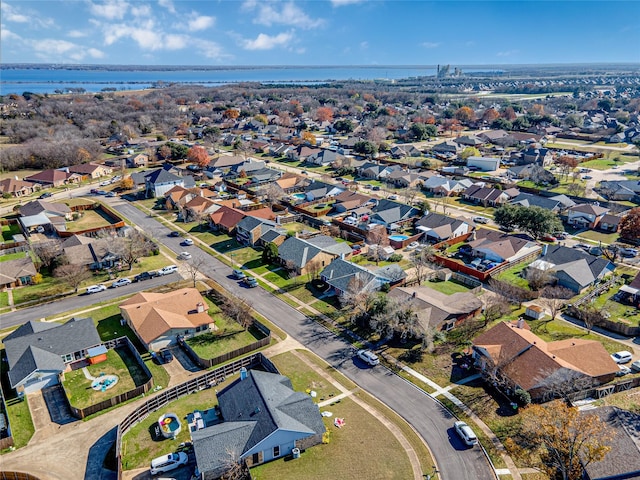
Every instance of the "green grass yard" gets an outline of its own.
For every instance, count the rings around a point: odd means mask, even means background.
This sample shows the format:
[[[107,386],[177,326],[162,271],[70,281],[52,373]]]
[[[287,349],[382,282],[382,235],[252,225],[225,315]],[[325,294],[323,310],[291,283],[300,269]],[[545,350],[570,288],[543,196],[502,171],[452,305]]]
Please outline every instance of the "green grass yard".
[[[13,235],[20,234],[21,232],[19,225],[16,223],[12,223],[14,224],[2,225],[0,228],[2,235],[2,240],[5,242],[12,242]]]
[[[426,281],[422,285],[430,288],[442,293],[449,295],[456,293],[467,292],[472,289],[461,283],[454,281]]]
[[[188,345],[193,349],[198,356],[204,359],[211,359],[232,351],[242,348],[264,338],[264,334],[256,328],[251,327],[247,330],[242,330],[238,332],[221,334],[214,333],[207,333],[190,338],[187,341]]]
[[[27,252],[16,252],[14,253],[6,254],[0,256],[0,263],[8,261],[13,260],[24,258],[27,256]]]
[[[498,274],[496,278],[501,281],[504,281],[517,286],[527,289],[529,289],[529,285],[527,280],[521,276],[521,272],[528,266],[530,262],[524,262],[526,263],[519,264],[504,271]]]
[[[13,439],[14,439],[14,448],[20,448],[26,446],[35,432],[35,429],[28,404],[26,399],[20,399],[14,398],[7,401],[7,414],[11,426]]]
[[[103,374],[108,375],[116,375],[119,379],[115,386],[102,392],[94,390],[91,386],[92,381],[87,379],[81,369],[66,373],[63,383],[72,406],[79,408],[85,408],[131,390],[145,383],[148,379],[144,371],[131,354],[127,348],[118,348],[113,350],[109,350],[107,354],[107,360],[98,364],[88,366],[87,369],[92,376],[99,377]]]
[[[592,242],[601,242],[604,244],[609,244],[613,243],[617,241],[619,236],[617,232],[613,233],[609,233],[592,230],[586,230],[576,235],[576,238],[588,240]]]

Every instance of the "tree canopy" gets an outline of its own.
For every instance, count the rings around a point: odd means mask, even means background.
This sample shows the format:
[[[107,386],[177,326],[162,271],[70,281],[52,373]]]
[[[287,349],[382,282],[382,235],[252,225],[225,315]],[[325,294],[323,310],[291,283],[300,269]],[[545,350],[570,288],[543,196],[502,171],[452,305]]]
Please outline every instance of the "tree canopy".
[[[627,239],[634,239],[636,240],[640,238],[640,206],[632,209],[624,216],[620,222],[620,237]]]
[[[494,221],[501,227],[510,231],[516,227],[532,236],[535,239],[558,230],[562,230],[562,224],[556,213],[538,206],[522,207],[511,205],[503,205],[494,212]]]

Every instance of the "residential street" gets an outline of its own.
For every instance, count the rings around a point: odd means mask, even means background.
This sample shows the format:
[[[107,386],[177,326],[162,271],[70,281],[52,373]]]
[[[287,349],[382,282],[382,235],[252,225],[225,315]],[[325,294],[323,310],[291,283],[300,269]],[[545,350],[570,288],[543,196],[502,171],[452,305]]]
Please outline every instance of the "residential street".
[[[202,272],[236,295],[244,298],[252,304],[253,308],[370,393],[385,403],[410,423],[427,442],[441,471],[440,478],[444,480],[483,480],[494,478],[491,469],[480,449],[463,449],[452,428],[454,419],[440,404],[410,383],[382,367],[366,368],[354,359],[353,347],[281,300],[260,288],[254,289],[241,288],[231,277],[230,268],[199,249],[193,247],[190,251],[195,259],[205,261]],[[168,238],[169,229],[128,203],[115,200],[111,205],[138,226],[175,252],[181,251],[180,238]]]

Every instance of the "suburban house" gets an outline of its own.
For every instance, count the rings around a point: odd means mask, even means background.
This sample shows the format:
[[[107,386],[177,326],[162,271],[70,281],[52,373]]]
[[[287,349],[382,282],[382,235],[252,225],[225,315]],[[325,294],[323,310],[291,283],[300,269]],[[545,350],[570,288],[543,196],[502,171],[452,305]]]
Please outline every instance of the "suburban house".
[[[336,152],[331,150],[322,150],[306,157],[305,163],[320,166],[325,166],[330,165],[342,158],[342,156]]]
[[[98,238],[81,235],[74,235],[65,239],[61,244],[62,252],[70,264],[85,266],[92,270],[101,270],[113,267],[120,258],[113,250],[113,240],[109,238]]]
[[[188,338],[215,329],[214,322],[207,312],[209,307],[196,288],[184,288],[166,293],[140,292],[119,305],[120,311],[123,318],[148,350],[157,351],[168,346],[176,344],[178,336]]]
[[[512,167],[507,170],[507,174],[510,178],[514,178],[526,180],[531,180],[538,184],[556,184],[557,180],[553,174],[538,164],[530,164]]]
[[[24,285],[32,284],[33,278],[37,273],[36,269],[31,258],[28,255],[23,258],[8,260],[1,263],[0,274],[0,289],[13,288]]]
[[[517,161],[517,163],[522,164],[537,164],[541,166],[545,166],[551,163],[553,159],[553,156],[550,150],[546,148],[540,148],[532,146],[520,152],[521,156]]]
[[[85,163],[81,164],[75,165],[68,167],[70,173],[74,173],[80,175],[84,179],[96,179],[105,176],[109,175],[113,172],[112,168],[107,166],[93,163]]]
[[[186,188],[196,187],[192,176],[184,176],[184,177],[176,175],[163,168],[159,168],[148,173],[144,176],[145,182],[145,191],[147,197],[162,197],[168,191],[177,185]]]
[[[544,387],[550,377],[568,374],[589,378],[597,385],[603,384],[613,380],[619,371],[618,366],[599,341],[574,338],[551,342],[547,342],[531,332],[525,321],[520,319],[516,324],[501,322],[477,337],[473,342],[473,356],[477,367],[491,383],[511,392],[517,389],[528,391],[533,401],[543,401],[552,399]]]
[[[471,156],[467,158],[466,163],[467,167],[474,167],[482,171],[494,171],[500,169],[500,158]]]
[[[608,439],[607,443],[611,448],[610,452],[599,461],[589,463],[585,468],[584,480],[603,480],[640,478],[640,446],[637,431],[640,424],[640,414],[613,406],[600,406],[594,409],[586,410],[581,415],[597,415],[609,428],[613,438]]]
[[[468,240],[474,256],[500,263],[507,261],[512,262],[531,254],[540,251],[541,247],[536,243],[532,241],[498,231],[485,229],[477,229]]]
[[[435,175],[427,179],[423,184],[423,190],[430,192],[437,196],[449,196],[458,194],[470,187],[474,183],[469,179],[464,179],[459,181],[439,175]]]
[[[233,383],[217,393],[218,407],[222,421],[191,432],[199,478],[203,480],[214,480],[220,478],[228,469],[231,461],[245,461],[248,466],[254,466],[291,454],[294,447],[303,450],[321,443],[325,428],[319,409],[309,394],[294,391],[290,380],[286,376],[255,370],[250,370]]]
[[[396,145],[392,147],[390,152],[393,158],[416,157],[420,157],[422,154],[422,152],[412,144],[407,144],[403,145]]]
[[[79,319],[73,318],[64,324],[39,322],[31,320],[21,326],[3,339],[9,368],[8,376],[11,387],[15,389],[19,395],[29,394],[50,386],[58,385],[66,372],[84,366],[91,349],[102,346],[102,342],[92,319],[88,318]]]
[[[248,215],[245,212],[222,204],[219,209],[209,215],[209,224],[211,229],[232,233],[240,221]]]
[[[251,216],[251,212],[247,212],[248,214],[237,223],[235,231],[237,240],[241,243],[247,244],[254,246],[258,244],[261,237],[269,230],[276,229],[277,225],[274,221],[258,217]]]
[[[441,214],[430,212],[416,222],[416,230],[424,232],[424,236],[429,242],[436,243],[463,235],[472,231],[476,227],[472,222],[464,219],[454,218]]]
[[[610,209],[594,204],[578,204],[567,209],[567,223],[575,227],[592,229],[596,227],[604,216]]]
[[[486,143],[494,143],[509,136],[509,133],[503,130],[490,130],[488,131],[484,131],[477,135],[480,140]]]
[[[286,154],[288,159],[299,161],[304,161],[310,156],[319,154],[322,150],[318,148],[314,148],[303,145],[301,145],[295,148],[288,150]]]
[[[48,169],[24,178],[25,181],[39,184],[41,185],[57,187],[70,183],[76,183],[81,180],[81,176],[77,174],[69,172],[68,169]]]
[[[302,275],[310,272],[312,268],[319,270],[330,264],[333,259],[340,257],[346,259],[350,258],[352,254],[352,250],[349,245],[343,242],[338,242],[330,236],[323,235],[319,235],[308,239],[303,239],[295,237],[287,238],[280,246],[278,250],[278,256],[281,263],[291,269],[295,271],[297,275]]]
[[[613,233],[619,231],[619,224],[622,217],[617,216],[612,214],[606,213],[601,217],[597,227],[600,230]]]
[[[325,282],[332,287],[332,290],[338,297],[350,291],[354,293],[368,291],[377,291],[385,284],[393,284],[398,283],[398,275],[394,273],[388,277],[389,273],[387,269],[383,269],[369,270],[359,265],[345,260],[341,258],[335,258],[320,274],[320,278]]]
[[[509,203],[526,207],[537,206],[557,213],[565,210],[566,209],[576,204],[572,201],[564,195],[559,195],[552,197],[544,197],[537,195],[525,193],[521,193],[512,199]]]
[[[447,331],[459,326],[464,320],[473,317],[479,313],[483,305],[481,300],[473,294],[468,292],[459,292],[449,295],[437,291],[425,286],[417,286],[415,287],[398,287],[391,290],[388,294],[389,298],[393,298],[402,303],[411,305],[416,313],[420,324],[425,331],[432,329]]]
[[[512,198],[506,191],[488,187],[483,183],[476,183],[471,186],[462,192],[462,198],[470,202],[487,206],[489,205],[494,206],[498,206],[507,202]]]
[[[598,191],[609,200],[616,200],[633,201],[640,204],[640,180],[613,180],[609,181],[601,181]]]
[[[205,218],[210,214],[221,208],[221,206],[208,198],[198,195],[194,195],[193,198],[182,205],[182,212],[180,216],[184,221],[196,221]]]
[[[390,173],[397,170],[401,170],[401,166],[389,166],[371,162],[366,162],[361,166],[357,169],[358,175],[366,178],[375,179],[383,179],[387,177]]]
[[[213,158],[209,163],[205,170],[209,172],[214,172],[218,170],[225,173],[229,171],[233,166],[238,165],[245,163],[247,159],[241,156],[231,155],[220,155],[220,156]]]
[[[18,219],[24,232],[29,232],[34,230],[41,226],[48,229],[51,224],[58,226],[62,229],[67,221],[72,219],[72,214],[71,210],[66,204],[60,203],[54,203],[38,199],[28,203],[19,207],[20,215]]]
[[[457,138],[453,141],[455,142],[466,147],[466,146],[470,146],[477,147],[483,144],[484,142],[476,136],[474,135],[466,135]]]
[[[20,197],[32,194],[35,190],[38,184],[34,183],[11,178],[0,180],[0,196],[9,195],[16,197]]]
[[[289,194],[297,191],[304,187],[308,182],[307,178],[293,173],[284,173],[281,177],[274,182],[277,185],[281,188],[283,192]]]
[[[138,155],[131,156],[127,158],[127,165],[131,168],[147,167],[149,160],[149,156],[146,154],[136,154]]]
[[[393,184],[397,187],[402,188],[413,187],[417,186],[421,182],[423,182],[429,178],[427,178],[416,171],[397,170],[390,173],[386,179],[387,183]]]
[[[376,206],[373,207],[370,222],[376,224],[383,225],[389,230],[395,230],[402,224],[410,223],[421,215],[420,210],[412,206],[386,199],[381,199]]]
[[[552,276],[556,278],[557,284],[578,293],[615,270],[615,265],[607,259],[589,254],[579,249],[571,248],[559,245],[545,245],[542,250],[542,256],[530,264],[526,269],[535,269],[550,272]]]
[[[336,212],[341,213],[354,210],[367,205],[371,207],[376,203],[376,199],[356,192],[344,191],[334,197],[335,201],[333,208]]]
[[[312,183],[305,187],[304,192],[306,196],[307,201],[311,201],[322,198],[327,197],[333,197],[345,191],[345,188],[330,184],[319,181],[314,180]]]
[[[462,151],[462,147],[457,143],[455,141],[447,140],[432,147],[431,151],[435,154],[444,155],[449,155],[454,156]]]

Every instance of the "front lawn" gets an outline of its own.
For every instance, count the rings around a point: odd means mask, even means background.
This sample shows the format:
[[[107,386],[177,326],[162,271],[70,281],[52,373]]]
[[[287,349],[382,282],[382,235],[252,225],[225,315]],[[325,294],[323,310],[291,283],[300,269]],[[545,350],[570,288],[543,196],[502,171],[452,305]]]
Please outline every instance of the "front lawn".
[[[577,238],[589,240],[593,242],[601,242],[604,244],[609,244],[613,243],[617,241],[619,236],[617,232],[611,233],[603,232],[592,230],[586,230],[576,235]]]
[[[3,262],[12,260],[25,258],[28,254],[25,252],[16,252],[14,253],[6,254],[0,256],[0,263]]]
[[[63,383],[72,406],[79,408],[85,408],[133,389],[145,383],[149,379],[127,348],[116,348],[107,352],[107,360],[98,364],[88,366],[87,369],[92,377],[99,377],[103,375],[115,375],[119,378],[117,384],[103,392],[94,390],[91,386],[92,381],[86,378],[82,369],[79,369],[66,373]]]
[[[445,294],[450,295],[461,292],[468,292],[471,288],[461,283],[452,280],[450,281],[437,281],[428,281],[422,284],[425,286]]]

